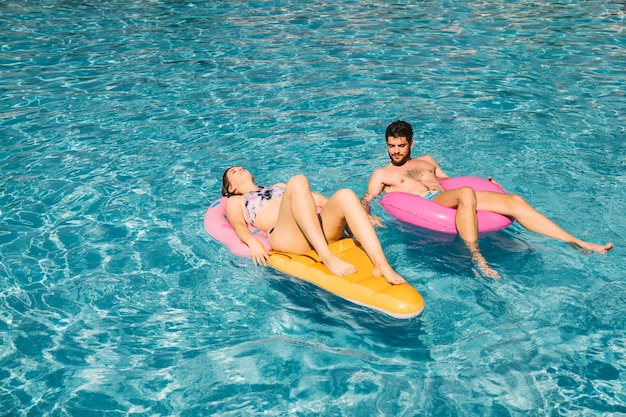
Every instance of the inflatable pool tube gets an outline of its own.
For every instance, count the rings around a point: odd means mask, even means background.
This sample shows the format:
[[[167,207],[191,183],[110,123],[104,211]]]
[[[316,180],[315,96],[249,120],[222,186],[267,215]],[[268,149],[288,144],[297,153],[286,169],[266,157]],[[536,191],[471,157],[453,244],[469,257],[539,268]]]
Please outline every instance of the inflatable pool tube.
[[[226,215],[226,203],[227,197],[222,197],[211,204],[204,216],[204,226],[206,231],[215,239],[224,245],[234,254],[241,257],[251,257],[250,251],[247,245],[239,239],[234,230],[228,221]],[[251,232],[257,240],[263,244],[267,250],[271,250],[268,237],[265,232],[259,230],[251,226],[248,226]]]
[[[423,197],[401,192],[391,192],[384,195],[380,201],[381,206],[390,214],[400,220],[424,228],[439,232],[453,234],[457,233],[455,222],[456,209],[448,208],[433,202]],[[454,189],[467,186],[472,188],[476,191],[491,191],[501,193],[506,193],[501,187],[485,179],[467,176],[443,180],[439,181],[445,190]],[[491,232],[502,229],[512,224],[513,220],[506,216],[491,212],[477,211],[479,233]]]
[[[379,311],[395,318],[406,319],[418,316],[424,310],[424,301],[420,293],[407,283],[398,285],[389,284],[382,276],[373,276],[373,265],[365,252],[356,243],[353,239],[346,238],[329,245],[331,251],[341,258],[357,267],[359,272],[343,277],[333,275],[321,262],[315,251],[299,254],[275,251],[271,251],[267,236],[262,232],[251,227],[252,234],[270,251],[270,260],[273,268],[290,275],[311,283],[351,302]],[[247,244],[240,241],[225,215],[226,198],[224,197],[211,204],[204,217],[204,226],[209,234],[224,245],[236,256],[251,257]]]

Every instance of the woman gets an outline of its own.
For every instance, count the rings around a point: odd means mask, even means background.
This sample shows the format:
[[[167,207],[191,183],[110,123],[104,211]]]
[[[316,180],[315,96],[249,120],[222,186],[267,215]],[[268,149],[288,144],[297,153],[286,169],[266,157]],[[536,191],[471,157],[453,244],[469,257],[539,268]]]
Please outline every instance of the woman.
[[[241,167],[230,167],[223,174],[222,195],[229,197],[226,204],[227,218],[239,238],[248,245],[254,264],[269,265],[269,253],[262,244],[257,241],[248,228],[248,223],[267,233],[271,247],[275,250],[296,253],[304,253],[312,249],[316,251],[323,264],[335,275],[344,276],[357,272],[357,267],[342,260],[330,251],[328,244],[344,237],[344,230],[348,227],[370,258],[374,266],[373,276],[383,276],[390,284],[400,284],[406,282],[404,278],[394,271],[387,261],[375,231],[356,194],[348,189],[341,189],[329,199],[320,194],[312,192],[307,178],[302,175],[295,175],[285,184],[279,183],[269,187],[259,187],[250,172]],[[322,207],[318,216],[317,207]]]

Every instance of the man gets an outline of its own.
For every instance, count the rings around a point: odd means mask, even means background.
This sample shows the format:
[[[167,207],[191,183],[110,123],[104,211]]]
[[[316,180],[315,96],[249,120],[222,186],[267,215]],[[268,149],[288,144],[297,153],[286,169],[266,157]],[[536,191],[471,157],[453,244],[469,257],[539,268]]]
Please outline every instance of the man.
[[[500,278],[499,273],[491,268],[480,252],[478,244],[478,233],[477,210],[489,211],[512,217],[528,230],[566,242],[585,253],[593,252],[606,253],[613,248],[612,242],[602,245],[581,240],[569,234],[531,206],[520,195],[481,191],[477,192],[468,187],[444,190],[438,180],[449,178],[435,160],[429,154],[411,159],[411,152],[413,145],[413,131],[409,122],[397,121],[388,126],[386,133],[387,148],[391,161],[388,166],[374,171],[369,180],[367,192],[363,195],[361,202],[368,213],[371,213],[370,202],[383,192],[404,192],[422,196],[434,202],[450,208],[456,208],[455,224],[459,235],[471,253],[472,259],[483,275],[492,278]],[[373,226],[381,226],[381,219],[370,215]]]

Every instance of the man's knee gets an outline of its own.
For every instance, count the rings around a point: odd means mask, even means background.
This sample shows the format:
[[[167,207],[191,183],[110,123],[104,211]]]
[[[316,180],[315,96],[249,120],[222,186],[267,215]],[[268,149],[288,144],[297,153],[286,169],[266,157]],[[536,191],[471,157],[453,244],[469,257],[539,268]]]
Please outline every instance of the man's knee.
[[[475,206],[477,203],[477,199],[475,191],[470,187],[462,187],[457,189],[459,204],[471,205]]]
[[[517,194],[508,194],[510,201],[513,206],[517,206],[528,205],[528,204],[523,197]]]

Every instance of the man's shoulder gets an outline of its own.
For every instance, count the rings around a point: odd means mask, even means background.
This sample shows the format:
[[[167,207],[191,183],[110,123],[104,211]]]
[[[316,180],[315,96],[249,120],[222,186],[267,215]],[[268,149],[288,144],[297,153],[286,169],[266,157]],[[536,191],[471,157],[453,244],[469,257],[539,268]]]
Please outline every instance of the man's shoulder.
[[[430,155],[426,154],[411,159],[404,165],[407,169],[410,168],[421,165],[422,166],[425,164],[431,165],[436,164],[436,163],[435,159]]]
[[[427,154],[424,154],[412,159],[412,161],[434,161],[434,159],[431,155]]]
[[[399,175],[404,175],[404,173],[407,169],[406,165],[401,167],[390,164],[388,166],[382,167],[375,170],[371,175],[380,178],[386,178],[395,177]]]
[[[376,177],[384,177],[389,170],[389,167],[387,166],[383,166],[385,167],[380,167],[375,169],[372,171],[370,176],[371,178]]]
[[[385,165],[387,166],[377,168],[374,172],[383,173],[387,173],[399,171],[398,170],[399,167],[397,167],[392,164]]]

